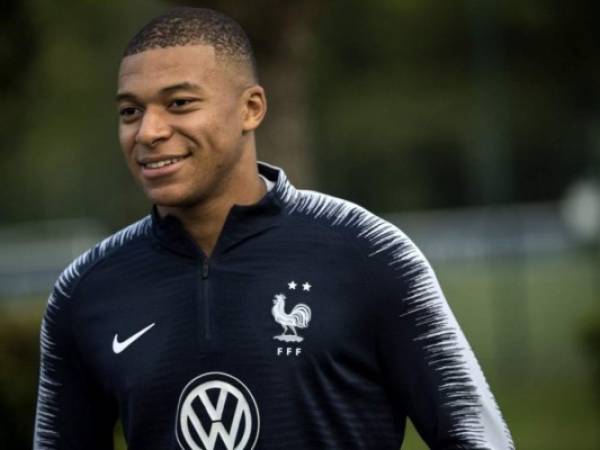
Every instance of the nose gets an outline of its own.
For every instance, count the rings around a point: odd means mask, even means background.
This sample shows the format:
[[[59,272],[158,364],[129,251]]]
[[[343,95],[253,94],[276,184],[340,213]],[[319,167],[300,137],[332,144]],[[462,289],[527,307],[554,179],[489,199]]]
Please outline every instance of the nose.
[[[141,123],[136,135],[136,143],[144,145],[148,147],[154,147],[162,141],[168,139],[171,134],[171,130],[169,126],[161,116],[160,112],[147,109],[142,118]]]

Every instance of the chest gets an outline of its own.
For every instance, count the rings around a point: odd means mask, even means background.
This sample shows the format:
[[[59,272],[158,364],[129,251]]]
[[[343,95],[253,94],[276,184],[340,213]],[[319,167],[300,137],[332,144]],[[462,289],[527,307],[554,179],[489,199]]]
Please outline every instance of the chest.
[[[140,390],[165,390],[165,384],[175,380],[177,385],[197,374],[212,371],[258,376],[263,373],[287,376],[311,370],[324,362],[354,365],[357,359],[371,358],[376,307],[369,295],[367,275],[361,272],[359,261],[325,252],[303,249],[279,253],[237,253],[204,261],[191,262],[173,258],[163,258],[130,270],[102,283],[96,282],[87,308],[78,308],[76,318],[79,341],[84,358],[108,389],[122,396]]]

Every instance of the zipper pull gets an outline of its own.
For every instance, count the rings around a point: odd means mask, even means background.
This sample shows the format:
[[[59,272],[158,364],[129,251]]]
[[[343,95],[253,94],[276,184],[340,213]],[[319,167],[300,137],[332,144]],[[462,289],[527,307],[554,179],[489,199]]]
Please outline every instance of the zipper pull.
[[[205,259],[203,262],[202,278],[207,280],[209,271],[209,266],[208,259]]]

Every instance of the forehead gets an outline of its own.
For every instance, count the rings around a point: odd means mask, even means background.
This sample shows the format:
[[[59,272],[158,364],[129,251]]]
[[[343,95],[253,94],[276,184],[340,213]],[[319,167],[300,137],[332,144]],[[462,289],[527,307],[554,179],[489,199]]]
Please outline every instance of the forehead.
[[[118,80],[118,91],[127,90],[149,89],[163,85],[167,83],[191,81],[197,83],[206,84],[227,76],[224,65],[218,62],[213,46],[204,45],[188,45],[172,47],[151,49],[132,55],[124,57],[120,66]]]

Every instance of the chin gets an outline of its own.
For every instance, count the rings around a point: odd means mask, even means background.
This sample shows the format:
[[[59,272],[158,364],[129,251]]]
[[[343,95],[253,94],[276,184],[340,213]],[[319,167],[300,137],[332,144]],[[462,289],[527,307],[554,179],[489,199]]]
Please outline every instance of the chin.
[[[198,194],[194,195],[188,192],[183,192],[177,189],[159,188],[155,188],[153,189],[145,189],[145,193],[148,199],[154,204],[165,207],[176,208],[188,208],[197,205],[202,202],[203,196]]]
[[[188,196],[183,193],[173,189],[155,188],[152,188],[144,190],[147,197],[152,203],[160,206],[173,207],[178,207],[183,206],[189,202]]]

